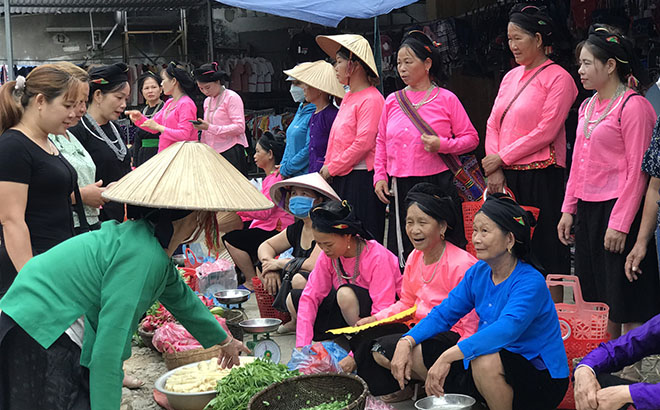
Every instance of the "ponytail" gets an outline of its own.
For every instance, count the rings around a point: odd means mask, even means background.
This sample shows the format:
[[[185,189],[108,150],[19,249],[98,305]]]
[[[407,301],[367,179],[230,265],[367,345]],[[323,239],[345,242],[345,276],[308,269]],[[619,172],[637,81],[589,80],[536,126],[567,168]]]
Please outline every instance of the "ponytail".
[[[9,81],[0,87],[0,133],[2,133],[8,129],[14,127],[21,120],[23,113],[23,108],[15,95],[16,81]]]

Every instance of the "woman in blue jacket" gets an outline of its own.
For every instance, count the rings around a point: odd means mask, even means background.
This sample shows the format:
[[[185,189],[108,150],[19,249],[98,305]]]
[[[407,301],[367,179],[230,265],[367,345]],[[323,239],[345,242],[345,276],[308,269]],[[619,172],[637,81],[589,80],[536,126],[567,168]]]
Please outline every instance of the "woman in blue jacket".
[[[292,81],[290,92],[294,100],[299,106],[295,116],[286,131],[286,145],[284,154],[279,169],[281,175],[285,178],[295,177],[306,173],[309,165],[309,126],[310,120],[316,109],[315,105],[305,100],[304,91],[301,87],[302,83],[291,76],[287,79]],[[288,72],[296,70],[294,69],[286,71]]]

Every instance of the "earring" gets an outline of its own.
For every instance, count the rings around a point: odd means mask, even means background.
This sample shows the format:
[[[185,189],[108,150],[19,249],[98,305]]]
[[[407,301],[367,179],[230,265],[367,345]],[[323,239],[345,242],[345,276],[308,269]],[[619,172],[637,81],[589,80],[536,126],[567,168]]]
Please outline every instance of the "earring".
[[[508,253],[511,254],[512,254],[512,247],[508,248],[507,249]]]

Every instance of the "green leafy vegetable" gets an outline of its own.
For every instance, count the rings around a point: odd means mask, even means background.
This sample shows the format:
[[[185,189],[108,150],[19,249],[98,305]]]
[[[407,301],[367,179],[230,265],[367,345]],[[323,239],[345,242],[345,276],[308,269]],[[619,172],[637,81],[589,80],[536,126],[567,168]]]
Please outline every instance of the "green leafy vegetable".
[[[300,410],[341,410],[348,406],[350,398],[350,394],[349,397],[346,399],[342,401],[336,401],[329,403],[323,403],[316,406],[305,408]]]

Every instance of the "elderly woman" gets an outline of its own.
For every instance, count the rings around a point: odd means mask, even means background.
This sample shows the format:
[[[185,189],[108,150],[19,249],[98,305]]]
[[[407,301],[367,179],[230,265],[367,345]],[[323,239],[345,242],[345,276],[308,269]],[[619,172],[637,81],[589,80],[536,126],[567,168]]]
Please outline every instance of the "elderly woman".
[[[514,68],[504,76],[487,123],[485,146],[487,156],[481,161],[488,180],[488,192],[502,192],[505,186],[510,189],[521,204],[542,209],[531,245],[532,251],[538,259],[542,268],[548,273],[567,273],[571,270],[569,250],[555,236],[556,225],[560,218],[565,183],[566,143],[564,122],[577,94],[575,83],[569,73],[546,56],[543,50],[551,44],[553,24],[544,9],[522,3],[512,7],[508,25],[509,46],[519,67]]]
[[[241,230],[235,230],[224,235],[222,241],[237,267],[241,270],[245,278],[244,288],[253,290],[252,278],[256,276],[255,265],[258,261],[257,252],[260,245],[266,240],[279,233],[293,222],[293,217],[280,208],[274,207],[267,210],[246,212],[236,212],[245,222],[245,227]],[[282,137],[265,132],[256,145],[254,159],[257,166],[265,172],[266,176],[263,180],[261,192],[270,200],[270,187],[283,179],[276,166],[281,162],[285,144]]]
[[[375,314],[394,303],[401,284],[401,276],[395,256],[380,244],[371,238],[355,215],[354,211],[347,201],[330,201],[312,209],[310,214],[314,239],[322,251],[304,289],[292,289],[289,304],[297,314],[296,347],[302,347],[309,344],[314,340],[324,340],[332,338],[325,332],[330,329],[352,326],[360,319]]]
[[[163,108],[164,103],[161,98],[163,91],[161,85],[161,77],[150,71],[148,71],[140,77],[138,81],[138,88],[145,100],[145,105],[142,109],[142,113],[147,119],[151,118]],[[132,148],[133,152],[133,166],[138,167],[152,157],[158,152],[159,134],[153,134],[137,127],[136,133]]]
[[[650,143],[656,115],[650,103],[635,91],[636,77],[641,79],[646,76],[634,52],[632,43],[609,26],[591,26],[588,39],[578,47],[580,62],[579,74],[585,88],[597,93],[580,106],[575,148],[562,211],[563,215],[558,225],[559,239],[568,244],[571,240],[570,231],[575,219],[575,270],[580,279],[584,299],[588,301],[603,302],[610,306],[608,333],[615,338],[626,332],[648,320],[660,312],[658,268],[654,246],[645,258],[638,261],[635,266],[645,272],[634,282],[627,281],[625,274],[625,255],[631,251],[639,230],[644,192],[647,186],[648,177],[641,167],[644,154]]]
[[[235,91],[226,89],[224,85],[230,80],[225,72],[218,70],[218,64],[214,63],[205,64],[194,70],[194,77],[201,92],[207,97],[204,101],[204,119],[198,119],[199,123],[194,125],[197,130],[201,130],[201,141],[212,147],[242,173],[247,176],[248,168],[246,148],[249,147],[245,131],[245,117],[243,100]]]
[[[384,97],[374,85],[379,82],[375,61],[368,41],[360,35],[350,34],[328,36],[317,36],[316,40],[320,47],[332,58],[336,60],[335,67],[336,76],[340,83],[350,87],[350,91],[346,93],[331,129],[324,165],[319,172],[330,183],[341,198],[349,201],[355,208],[356,215],[366,229],[377,241],[382,242],[384,237],[385,215],[385,205],[378,198],[372,188],[374,176],[374,159],[378,124],[384,104]]]
[[[439,52],[433,42],[421,31],[410,31],[404,39],[398,51],[397,60],[398,73],[407,86],[397,94],[390,94],[386,100],[379,125],[374,164],[374,181],[375,191],[381,201],[386,204],[390,203],[389,197],[393,197],[395,207],[389,215],[388,249],[397,254],[402,264],[414,247],[406,235],[401,234],[406,228],[404,199],[411,188],[422,181],[442,186],[446,192],[456,191],[452,183],[454,176],[441,156],[463,154],[477,148],[479,137],[462,105],[456,96],[436,83],[442,75]],[[417,112],[435,131],[434,135],[422,134],[400,104],[397,98],[406,98]],[[393,190],[388,189],[388,176],[392,179]]]
[[[480,260],[466,272],[463,279],[447,298],[398,341],[390,366],[393,374],[402,389],[412,377],[424,381],[428,394],[440,395],[446,392],[467,394],[484,400],[491,410],[514,409],[555,409],[564,397],[568,384],[568,366],[555,307],[542,275],[529,261],[530,227],[535,221],[529,212],[525,211],[510,197],[498,193],[490,195],[474,219],[473,242]],[[475,334],[450,347],[444,335],[455,323],[474,308],[479,318],[479,327]]]
[[[406,197],[407,208],[406,225],[406,232],[415,248],[408,257],[403,277],[400,299],[392,305],[371,316],[359,320],[356,324],[358,326],[389,317],[415,306],[418,306],[414,318],[406,324],[401,323],[382,325],[358,333],[349,341],[356,360],[346,359],[344,364],[349,371],[356,365],[358,374],[368,383],[370,392],[375,395],[387,395],[380,398],[387,402],[399,401],[409,398],[413,392],[410,388],[397,392],[399,388],[389,369],[389,361],[392,357],[397,341],[410,327],[424,318],[434,306],[439,305],[459,283],[468,269],[476,263],[477,259],[456,245],[464,240],[462,229],[456,229],[461,217],[454,199],[439,187],[429,183],[420,183],[411,188]],[[472,313],[461,319],[444,335],[450,347],[460,339],[471,336],[477,330],[478,318]]]

